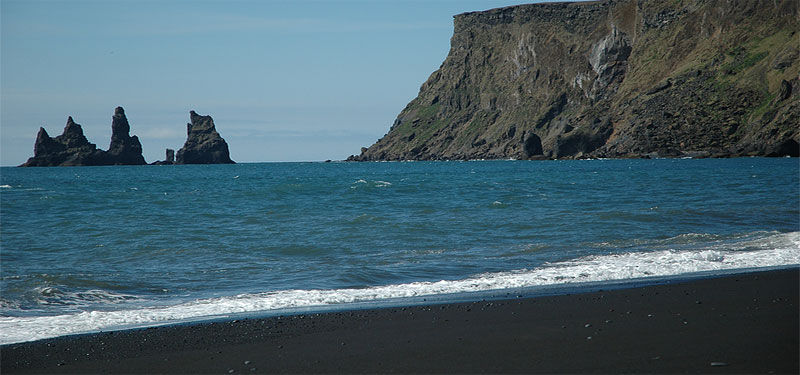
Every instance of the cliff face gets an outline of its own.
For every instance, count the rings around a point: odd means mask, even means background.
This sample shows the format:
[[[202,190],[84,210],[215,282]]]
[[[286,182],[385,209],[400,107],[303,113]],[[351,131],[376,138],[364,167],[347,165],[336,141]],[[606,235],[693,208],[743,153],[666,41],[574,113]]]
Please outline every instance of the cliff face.
[[[759,1],[689,0],[608,0],[588,3],[557,3],[524,5],[456,15],[450,52],[440,68],[422,85],[419,95],[406,106],[385,136],[349,160],[405,160],[505,158],[529,159],[552,158],[672,156],[797,155],[800,136],[800,70],[798,1],[792,0]]]
[[[89,166],[112,165],[141,165],[145,164],[140,143],[136,136],[129,136],[130,128],[122,107],[117,107],[112,118],[112,136],[109,151],[98,150],[95,144],[90,143],[83,133],[82,127],[69,117],[66,125],[62,134],[54,138],[50,137],[44,128],[39,129],[34,146],[34,156],[21,166],[25,167],[42,166]]]
[[[177,151],[176,160],[176,164],[232,164],[235,162],[230,159],[228,145],[216,130],[215,125],[211,116],[202,116],[193,111],[190,111],[190,118],[191,122],[187,124],[187,139],[183,147]]]

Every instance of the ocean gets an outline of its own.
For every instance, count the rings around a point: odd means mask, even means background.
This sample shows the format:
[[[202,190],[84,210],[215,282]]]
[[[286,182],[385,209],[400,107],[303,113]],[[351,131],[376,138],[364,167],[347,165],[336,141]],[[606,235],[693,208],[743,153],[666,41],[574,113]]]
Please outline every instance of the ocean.
[[[356,303],[400,303],[415,298],[445,298],[483,291],[522,291],[538,287],[708,275],[746,269],[800,265],[800,165],[797,158],[739,158],[735,159],[701,159],[328,163],[259,163],[216,165],[14,168],[0,168],[0,343],[5,344],[71,334],[201,320],[238,314],[352,306]]]

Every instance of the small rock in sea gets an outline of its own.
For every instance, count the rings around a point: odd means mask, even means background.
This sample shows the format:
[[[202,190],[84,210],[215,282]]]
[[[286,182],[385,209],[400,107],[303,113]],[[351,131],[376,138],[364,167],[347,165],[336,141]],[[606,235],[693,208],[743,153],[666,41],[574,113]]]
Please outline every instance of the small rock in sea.
[[[728,366],[728,363],[724,362],[712,362],[711,361],[710,366],[717,367]]]

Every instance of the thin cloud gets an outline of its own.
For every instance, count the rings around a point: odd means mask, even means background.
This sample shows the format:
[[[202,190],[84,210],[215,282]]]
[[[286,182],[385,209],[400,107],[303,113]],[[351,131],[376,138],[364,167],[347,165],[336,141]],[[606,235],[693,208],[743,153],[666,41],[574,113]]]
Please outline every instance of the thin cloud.
[[[255,32],[322,33],[347,33],[441,29],[450,27],[449,22],[441,23],[375,21],[368,20],[360,21],[305,17],[264,17],[256,15],[225,13],[197,10],[181,12],[168,11],[159,13],[143,8],[128,9],[125,13],[117,13],[117,18],[112,19],[100,18],[87,18],[77,20],[86,27],[73,27],[68,23],[53,23],[50,18],[37,17],[27,14],[23,17],[9,16],[3,17],[3,33],[10,35],[57,35],[90,36],[101,30],[107,34],[129,37],[134,36],[181,36],[203,34]],[[61,14],[64,10],[53,10],[52,14]]]
[[[337,20],[316,18],[274,18],[239,15],[215,15],[202,13],[192,17],[186,17],[194,21],[180,24],[165,22],[144,27],[122,27],[128,34],[145,35],[184,35],[216,33],[269,32],[312,33],[346,33],[419,30],[442,29],[450,26],[447,24],[407,23],[399,22],[342,22]]]
[[[182,132],[177,129],[167,128],[143,128],[131,131],[132,133],[136,133],[140,139],[177,139],[185,137],[185,132]]]

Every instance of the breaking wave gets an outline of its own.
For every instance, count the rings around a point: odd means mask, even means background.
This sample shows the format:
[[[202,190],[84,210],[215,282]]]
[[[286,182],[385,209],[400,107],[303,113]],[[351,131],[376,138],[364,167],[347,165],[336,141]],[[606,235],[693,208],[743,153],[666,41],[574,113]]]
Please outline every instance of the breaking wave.
[[[663,249],[658,251],[585,256],[566,261],[550,263],[534,269],[523,269],[506,272],[485,273],[458,280],[444,280],[433,282],[416,282],[360,288],[342,289],[287,290],[201,299],[170,305],[111,311],[92,311],[52,316],[18,317],[0,317],[0,343],[4,344],[28,341],[77,333],[164,324],[181,321],[219,317],[231,314],[367,302],[376,302],[406,298],[566,284],[575,284],[655,277],[671,277],[700,272],[719,272],[733,270],[796,265],[800,264],[800,232],[770,234],[759,238],[749,238],[732,242],[721,241],[706,243],[699,249]],[[124,301],[135,297],[99,291],[88,291],[75,298],[102,298],[106,300]],[[687,234],[671,239],[666,242],[681,242],[681,238],[704,235]],[[43,295],[57,292],[41,290]]]

